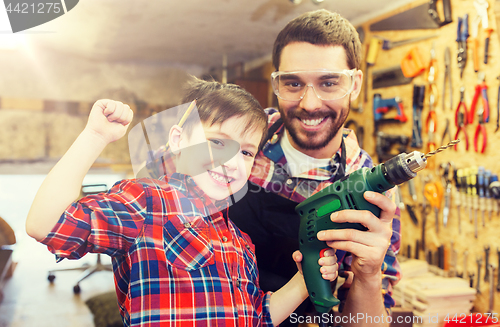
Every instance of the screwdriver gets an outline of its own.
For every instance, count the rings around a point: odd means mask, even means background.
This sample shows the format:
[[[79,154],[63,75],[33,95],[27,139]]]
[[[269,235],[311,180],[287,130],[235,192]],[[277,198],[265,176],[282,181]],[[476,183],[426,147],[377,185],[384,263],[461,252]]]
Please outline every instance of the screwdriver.
[[[464,194],[462,190],[461,177],[462,179],[462,169],[458,169],[455,173],[454,175],[456,190],[454,194],[452,196],[455,202],[454,201],[456,208],[457,206],[457,213],[458,223],[459,233],[461,233],[461,207],[463,202],[465,206],[464,195]]]
[[[489,170],[485,170],[484,181],[484,190],[486,201],[486,209],[489,213],[489,218],[491,222],[493,208],[490,190],[489,188],[491,176],[491,171]]]
[[[465,168],[463,171],[466,182],[467,196],[467,205],[469,213],[469,222],[471,222],[471,224],[473,220],[472,211],[472,190],[470,169],[469,168]]]
[[[481,210],[482,216],[482,226],[485,227],[485,219],[484,215],[485,209],[485,197],[484,182],[485,184],[484,177],[485,171],[484,167],[480,166],[478,167],[477,182],[477,193],[479,196],[479,210]]]
[[[471,203],[472,207],[474,210],[474,227],[475,231],[474,234],[476,239],[478,236],[477,216],[478,206],[477,182],[477,180],[478,168],[474,166],[474,167],[469,168],[470,177],[471,193]]]

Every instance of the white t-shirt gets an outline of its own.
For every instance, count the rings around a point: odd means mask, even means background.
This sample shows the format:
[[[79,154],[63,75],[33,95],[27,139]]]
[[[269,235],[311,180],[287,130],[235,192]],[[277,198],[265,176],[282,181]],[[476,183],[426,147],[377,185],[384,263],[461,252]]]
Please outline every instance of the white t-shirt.
[[[329,165],[331,158],[321,159],[314,158],[307,155],[298,150],[293,147],[289,140],[289,137],[285,129],[283,136],[282,136],[280,140],[280,144],[286,158],[288,171],[291,177],[297,177],[306,172],[312,169],[316,168],[325,167]]]

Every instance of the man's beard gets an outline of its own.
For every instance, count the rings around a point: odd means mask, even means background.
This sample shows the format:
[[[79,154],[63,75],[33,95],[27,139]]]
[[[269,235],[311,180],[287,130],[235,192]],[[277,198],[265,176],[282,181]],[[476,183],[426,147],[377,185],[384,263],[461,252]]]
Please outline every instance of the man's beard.
[[[279,110],[287,132],[298,147],[305,150],[318,150],[327,146],[331,140],[335,137],[342,127],[348,116],[350,109],[350,99],[347,108],[342,108],[341,112],[339,113],[330,110],[327,112],[323,111],[317,112],[313,115],[299,115],[295,114],[295,109],[286,115],[284,114],[283,110]],[[306,136],[301,138],[296,128],[293,126],[292,121],[297,117],[301,119],[316,119],[329,117],[332,126],[325,132],[325,126],[320,131],[308,132],[303,130],[300,134]],[[319,134],[324,134],[326,132],[326,136],[321,139],[315,140],[315,136]]]

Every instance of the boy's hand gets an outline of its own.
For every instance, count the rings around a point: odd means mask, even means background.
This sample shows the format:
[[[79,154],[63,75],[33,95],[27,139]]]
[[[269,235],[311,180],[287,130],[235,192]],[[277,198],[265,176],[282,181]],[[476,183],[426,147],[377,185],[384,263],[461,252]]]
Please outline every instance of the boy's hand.
[[[337,258],[335,254],[335,249],[330,249],[324,252],[324,256],[318,260],[318,264],[321,266],[320,270],[324,279],[331,281],[335,280],[338,276],[338,269]],[[302,274],[301,262],[303,258],[301,252],[297,250],[292,255],[293,258],[297,265],[299,272]]]
[[[392,220],[396,210],[396,206],[389,198],[382,194],[374,192],[367,191],[364,195],[367,201],[379,207],[381,210],[380,219],[368,211],[360,210],[345,210],[334,213],[331,216],[332,221],[340,223],[345,222],[356,223],[360,223],[367,227],[368,231],[362,231],[351,229],[328,230],[317,233],[318,239],[326,242],[329,246],[338,250],[343,250],[349,252],[353,255],[353,260],[351,265],[351,269],[356,279],[375,280],[380,280],[381,269],[387,249],[391,245],[392,227]]]
[[[133,113],[129,106],[118,101],[105,99],[99,100],[92,107],[85,130],[92,132],[100,137],[108,144],[117,140],[124,136],[127,130],[128,126],[131,122],[133,117]]]

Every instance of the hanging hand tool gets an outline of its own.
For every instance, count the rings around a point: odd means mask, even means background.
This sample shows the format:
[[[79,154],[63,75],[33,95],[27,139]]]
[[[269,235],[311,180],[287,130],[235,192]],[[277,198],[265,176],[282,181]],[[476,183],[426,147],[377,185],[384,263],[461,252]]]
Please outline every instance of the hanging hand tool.
[[[382,49],[384,50],[388,50],[401,46],[425,40],[439,36],[439,34],[430,34],[432,35],[428,35],[412,38],[396,41],[392,41],[387,39],[378,37],[382,40]]]
[[[422,190],[424,190],[424,195],[422,198],[421,214],[422,220],[422,227],[421,244],[424,255],[426,254],[426,226],[427,216],[429,212],[430,208],[430,207],[427,203],[426,197],[425,194],[425,187],[429,181],[429,180],[428,176],[422,178]]]
[[[461,131],[464,135],[465,142],[466,146],[466,150],[467,152],[469,146],[468,137],[464,126],[468,124],[468,114],[466,105],[464,101],[464,94],[465,88],[461,87],[460,91],[461,95],[460,96],[460,100],[455,113],[455,126],[457,127],[457,131],[455,135],[455,139],[458,139]],[[463,112],[459,110],[463,107]],[[455,150],[458,150],[456,146],[455,145]]]
[[[478,167],[477,182],[477,193],[479,197],[478,201],[479,209],[480,211],[481,209],[482,217],[482,226],[485,227],[485,214],[484,216],[486,209],[485,200],[485,181],[484,177],[485,173],[484,167],[480,166]]]
[[[415,187],[415,183],[413,179],[407,182],[408,185],[409,193],[412,198],[412,200],[416,203],[418,199],[417,196]]]
[[[466,250],[464,251],[463,264],[463,278],[467,278],[467,272],[468,274],[467,266],[468,254],[468,250]]]
[[[428,115],[426,119],[426,130],[428,138],[428,151],[434,151],[436,145],[435,140],[435,136],[437,128],[437,119],[435,109],[434,107],[437,100],[438,91],[435,83],[436,73],[436,64],[435,45],[433,42],[431,50],[431,57],[430,62],[428,68],[427,79],[429,86],[429,111]],[[430,169],[434,168],[434,161],[427,163],[430,164]]]
[[[374,123],[375,124],[374,133],[378,133],[378,127],[381,123],[392,122],[398,122],[403,123],[407,121],[407,118],[404,112],[403,105],[401,98],[397,97],[394,98],[382,99],[381,95],[377,93],[378,94],[374,94],[373,101]],[[384,118],[384,114],[388,112],[390,108],[394,108],[397,110],[397,114],[391,118]]]
[[[445,63],[445,73],[443,81],[442,103],[442,107],[443,113],[445,110],[446,88],[447,84],[448,84],[449,106],[449,110],[453,110],[453,93],[452,89],[451,70],[451,59],[450,48],[446,46],[445,53],[444,61]]]
[[[476,261],[478,269],[477,275],[477,279],[476,290],[477,294],[479,294],[481,293],[480,288],[480,274],[481,270],[482,260],[479,256]]]
[[[461,179],[462,169],[457,169],[454,174],[455,184],[456,187],[452,197],[453,197],[455,206],[456,206],[457,210],[458,225],[459,233],[461,233],[461,211],[462,203],[464,207],[465,205],[465,197],[462,188]]]
[[[463,76],[463,71],[465,67],[467,59],[467,40],[469,36],[468,27],[468,14],[465,14],[464,18],[458,17],[457,34],[457,38],[456,40],[458,44],[457,56],[457,60],[458,66],[460,70],[460,78],[464,77]]]
[[[473,122],[476,109],[479,98],[480,97],[482,98],[483,114],[484,121],[485,123],[489,122],[489,112],[490,114],[489,103],[487,93],[488,88],[485,82],[485,74],[482,72],[478,74],[479,81],[475,87],[475,91],[469,113],[468,123],[472,124]]]
[[[491,178],[491,171],[489,170],[485,170],[484,179],[484,190],[486,207],[486,211],[488,211],[489,216],[489,220],[491,221],[493,209],[491,194],[489,187]]]
[[[477,152],[484,153],[487,145],[487,134],[486,129],[484,123],[483,112],[483,108],[481,108],[478,112],[478,124],[475,131],[474,138],[474,148],[475,152]],[[478,152],[478,143],[480,138],[482,138],[482,145],[480,150]]]
[[[422,113],[424,104],[425,92],[425,85],[416,85],[415,83],[413,90],[413,127],[412,134],[411,147],[417,148],[421,148],[423,146],[422,135]]]
[[[476,18],[474,20],[475,29],[479,29],[479,24],[481,24],[486,33],[484,59],[484,63],[487,64],[488,60],[488,56],[489,40],[492,30],[489,26],[487,8],[488,10],[488,2],[485,0],[475,0],[473,4],[476,10],[477,14]],[[475,47],[477,47],[477,38]],[[477,37],[477,30],[476,32],[476,39]],[[477,49],[476,54],[477,56]]]
[[[495,313],[493,312],[494,308],[494,266],[490,264],[488,265],[487,266],[487,270],[489,273],[489,278],[488,282],[490,283],[489,300],[489,305],[488,312],[490,315],[494,315]]]
[[[500,183],[496,174],[492,174],[490,181],[489,187],[493,201],[493,211],[494,209],[496,215],[498,216],[499,210],[499,206],[498,202],[500,198]]]
[[[484,245],[485,259],[485,267],[488,267],[489,263],[489,256],[490,248],[487,244],[485,247]],[[488,269],[485,269],[484,281],[487,282],[489,281],[489,273]]]
[[[418,219],[415,213],[415,211],[414,206],[410,205],[411,204],[406,204],[406,208],[412,221],[414,225],[418,227]]]
[[[476,239],[478,236],[478,219],[477,217],[479,205],[479,203],[478,205],[479,199],[477,191],[478,185],[477,181],[478,177],[478,168],[474,166],[474,167],[469,168],[470,177],[471,193],[471,202],[472,208],[474,211],[474,235]]]
[[[500,128],[500,84],[499,84],[497,96],[497,123],[495,131],[496,133]],[[500,74],[498,77],[497,75],[497,79],[500,83]]]
[[[466,180],[467,194],[467,204],[469,215],[469,222],[472,223],[473,221],[472,209],[473,207],[472,188],[472,186],[470,168],[464,168],[463,171]]]
[[[439,233],[439,211],[441,202],[443,195],[443,186],[438,182],[432,182],[425,185],[424,194],[427,200],[434,209],[435,215],[435,221],[436,233]]]
[[[500,292],[500,273],[498,273],[497,280],[497,286],[496,291],[499,292]],[[498,247],[497,249],[497,253],[498,261],[499,265],[498,266],[500,270],[500,250]]]
[[[377,38],[371,38],[368,47],[366,59],[366,74],[364,80],[364,86],[365,86],[363,95],[364,95],[363,99],[365,104],[368,100],[368,83],[369,69],[374,65],[375,65],[378,53],[382,43],[382,40],[381,40]]]
[[[449,217],[451,197],[452,183],[451,184],[452,177],[450,176],[450,172],[452,173],[453,169],[452,169],[452,165],[451,161],[446,163],[442,163],[440,166],[440,170],[442,170],[442,172],[441,176],[445,186],[444,198],[443,219],[443,226],[447,228],[448,217]]]
[[[457,252],[454,247],[454,242],[452,239],[450,242],[450,251],[448,268],[449,272],[449,277],[455,277],[457,274]]]
[[[452,22],[452,18],[450,0],[443,0],[442,3],[443,6],[442,11],[444,17],[442,20],[438,14],[437,5],[437,0],[431,0],[423,4],[380,21],[370,25],[370,30],[373,31],[399,30],[420,29],[437,29]]]
[[[441,141],[442,144],[445,144],[450,141],[453,140],[451,133],[450,125],[450,121],[449,118],[446,118],[445,129],[443,132],[442,138]]]

